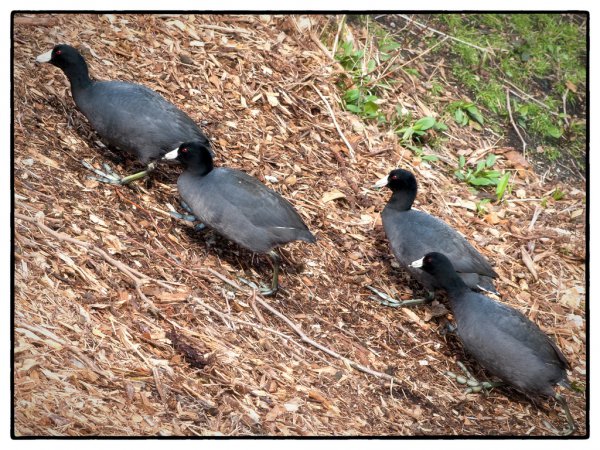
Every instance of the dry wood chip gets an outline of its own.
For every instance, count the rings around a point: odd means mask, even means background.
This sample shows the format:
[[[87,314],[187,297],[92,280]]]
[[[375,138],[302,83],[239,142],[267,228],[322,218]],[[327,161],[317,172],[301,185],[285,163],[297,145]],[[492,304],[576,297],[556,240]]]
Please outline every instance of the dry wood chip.
[[[525,248],[526,247],[521,246],[521,251],[522,259],[525,265],[530,272],[534,277],[536,281],[538,280],[538,276],[534,261],[532,259],[529,253]]]
[[[326,203],[337,199],[344,198],[347,196],[343,193],[337,190],[334,190],[324,193],[321,199],[321,203]]]

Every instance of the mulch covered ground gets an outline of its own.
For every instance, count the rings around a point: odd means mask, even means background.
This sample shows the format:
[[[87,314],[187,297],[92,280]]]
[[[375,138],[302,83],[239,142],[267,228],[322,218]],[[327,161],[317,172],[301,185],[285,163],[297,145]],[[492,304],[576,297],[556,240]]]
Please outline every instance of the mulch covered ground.
[[[14,103],[15,269],[14,426],[18,436],[163,435],[291,435],[553,435],[547,424],[562,430],[567,421],[554,399],[533,403],[514,390],[502,388],[485,395],[463,395],[464,387],[443,375],[461,359],[482,379],[486,375],[464,354],[455,336],[444,334],[445,302],[412,309],[388,309],[369,299],[368,284],[402,299],[423,291],[394,265],[378,216],[390,193],[369,187],[393,167],[411,168],[421,186],[415,207],[441,217],[461,232],[495,264],[501,300],[525,313],[556,340],[573,366],[570,376],[582,389],[586,384],[585,283],[585,182],[547,183],[509,148],[472,130],[451,127],[439,162],[430,166],[402,147],[394,133],[385,133],[340,108],[337,86],[340,69],[318,37],[326,27],[336,29],[335,17],[190,15],[174,16],[55,15],[48,22],[14,25]],[[209,231],[201,234],[167,214],[171,206],[179,209],[176,181],[180,167],[162,167],[149,179],[129,187],[109,186],[89,179],[82,158],[98,166],[112,157],[73,104],[66,76],[54,66],[34,64],[34,58],[60,42],[81,48],[94,78],[135,81],[155,89],[202,124],[217,153],[216,163],[244,170],[290,199],[319,240],[315,246],[297,242],[283,249],[282,292],[266,300],[247,287],[236,289],[238,277],[267,282],[272,272],[267,258],[249,253]],[[477,197],[453,177],[450,165],[462,154],[474,161],[492,151],[501,156],[499,167],[513,171],[511,195],[482,219],[474,212]],[[389,100],[425,115],[419,82],[402,72]],[[586,393],[565,391],[581,435],[586,433]],[[140,166],[131,159],[116,167],[122,173],[131,173]],[[556,186],[566,194],[560,201],[551,198]]]

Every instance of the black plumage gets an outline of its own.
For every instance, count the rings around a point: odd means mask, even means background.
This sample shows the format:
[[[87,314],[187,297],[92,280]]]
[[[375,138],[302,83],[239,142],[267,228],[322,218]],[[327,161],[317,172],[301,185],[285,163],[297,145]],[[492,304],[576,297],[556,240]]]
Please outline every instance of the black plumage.
[[[559,394],[555,394],[553,387],[557,384],[568,386],[567,370],[570,364],[555,343],[534,323],[518,311],[510,307],[471,290],[458,275],[449,259],[441,253],[431,252],[410,265],[416,270],[422,270],[434,278],[439,286],[448,293],[450,304],[457,326],[457,333],[465,349],[469,353],[488,371],[528,395],[540,395],[557,398],[565,409],[570,426],[575,426],[565,401]]]
[[[434,278],[427,273],[410,267],[410,263],[427,253],[437,251],[445,254],[451,259],[458,274],[470,288],[490,291],[496,293],[492,279],[498,276],[487,260],[460,234],[441,220],[426,213],[411,208],[417,193],[417,185],[415,177],[411,172],[399,168],[390,172],[388,176],[379,181],[375,186],[380,187],[386,186],[392,190],[392,195],[382,213],[382,222],[393,253],[402,267],[406,270],[428,290],[432,291],[440,287]]]
[[[242,247],[257,253],[267,253],[274,259],[275,267],[273,283],[271,289],[274,293],[277,289],[277,279],[279,256],[272,249],[289,242],[299,240],[311,243],[317,241],[292,205],[278,193],[268,188],[258,180],[241,171],[229,168],[214,168],[211,153],[203,142],[187,142],[165,155],[165,159],[176,159],[185,166],[185,170],[178,180],[178,189],[182,198],[194,214],[201,222]]]
[[[186,141],[197,140],[208,146],[209,142],[195,122],[185,113],[151,89],[140,84],[118,81],[94,81],[89,77],[87,64],[81,54],[71,46],[61,44],[37,58],[37,62],[48,62],[60,68],[70,81],[72,95],[76,105],[85,116],[99,136],[110,145],[133,154],[144,165],[160,159],[164,154]]]

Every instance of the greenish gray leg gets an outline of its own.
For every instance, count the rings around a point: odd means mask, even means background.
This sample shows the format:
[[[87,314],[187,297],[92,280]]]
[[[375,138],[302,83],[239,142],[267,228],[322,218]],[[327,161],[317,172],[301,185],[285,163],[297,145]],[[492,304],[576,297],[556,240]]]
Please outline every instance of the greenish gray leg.
[[[262,296],[270,296],[275,294],[279,290],[278,277],[281,258],[273,249],[268,254],[271,258],[273,262],[274,269],[271,287],[267,288],[263,285],[260,287],[253,282],[241,277],[237,277],[241,282],[261,292]]]
[[[462,371],[464,372],[465,376],[457,375],[453,372],[447,370],[445,374],[450,378],[455,379],[457,383],[469,386],[465,389],[465,394],[473,393],[477,393],[481,392],[485,390],[490,390],[496,387],[500,386],[504,384],[503,382],[494,382],[486,381],[480,382],[471,374],[463,363],[457,360],[457,364]]]
[[[277,292],[279,288],[278,277],[281,259],[279,255],[277,254],[275,250],[271,250],[268,254],[271,258],[273,262],[274,269],[271,287],[270,289],[260,289],[261,293],[265,296],[269,296],[273,295]]]
[[[410,299],[402,301],[397,300],[389,296],[383,292],[378,290],[371,286],[366,286],[366,288],[370,290],[376,294],[379,298],[370,295],[369,299],[376,301],[385,306],[394,307],[409,307],[429,302],[433,300],[434,294],[433,292],[428,292],[427,297],[422,299]]]
[[[88,177],[91,179],[105,183],[119,185],[124,185],[144,177],[156,168],[156,162],[149,163],[145,170],[136,173],[122,178],[106,163],[103,164],[104,172],[94,168],[91,164],[84,160],[82,160],[82,164],[89,170],[95,173],[99,177]]]
[[[577,429],[576,425],[572,416],[566,400],[563,396],[556,392],[555,398],[559,403],[562,407],[567,419],[568,423],[568,427],[559,434],[566,436],[570,435]]]

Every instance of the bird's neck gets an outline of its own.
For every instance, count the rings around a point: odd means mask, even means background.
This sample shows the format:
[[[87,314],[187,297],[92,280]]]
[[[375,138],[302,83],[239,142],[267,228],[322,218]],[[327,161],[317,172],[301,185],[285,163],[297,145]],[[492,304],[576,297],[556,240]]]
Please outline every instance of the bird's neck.
[[[453,310],[456,306],[460,306],[460,302],[457,300],[462,294],[471,290],[458,275],[450,278],[441,280],[439,278],[438,280],[448,294]]]
[[[90,79],[87,65],[86,65],[84,61],[83,65],[73,66],[63,69],[70,82],[72,92],[76,92],[85,88],[92,84],[92,80]]]
[[[193,175],[198,176],[205,176],[209,174],[214,168],[212,161],[208,162],[204,162],[201,164],[194,165],[192,166],[188,166],[187,171],[188,172]]]
[[[395,191],[392,195],[386,207],[401,211],[406,211],[410,210],[415,199],[416,193],[401,191]]]

